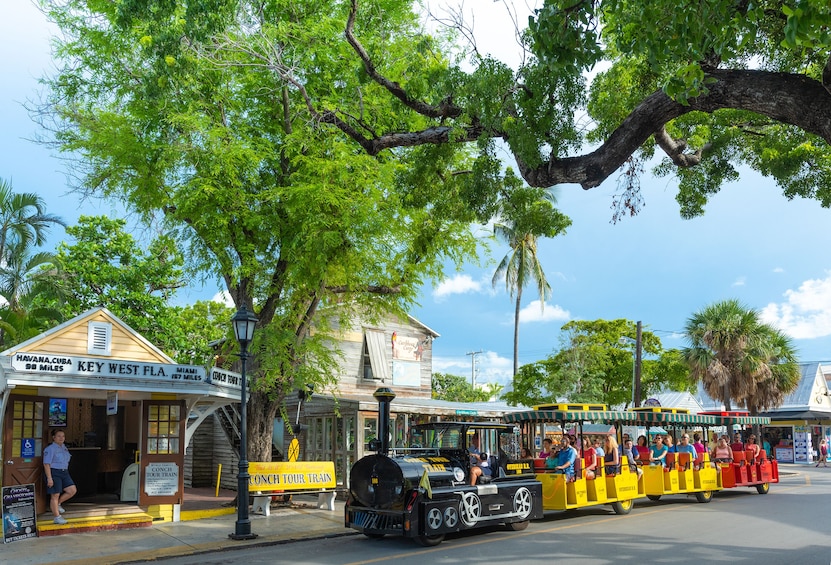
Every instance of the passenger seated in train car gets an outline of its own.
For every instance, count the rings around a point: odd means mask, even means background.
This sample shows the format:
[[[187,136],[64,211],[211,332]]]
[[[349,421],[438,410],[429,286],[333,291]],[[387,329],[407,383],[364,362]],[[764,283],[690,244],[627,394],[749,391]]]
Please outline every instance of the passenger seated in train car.
[[[620,464],[622,451],[614,437],[610,435],[604,439],[604,449],[605,453],[604,458],[604,466],[606,475],[620,473]]]
[[[733,442],[730,446],[733,451],[744,451],[745,449],[744,444],[742,440],[740,432],[735,432],[733,438]]]
[[[568,481],[573,481],[575,477],[575,473],[574,464],[578,456],[577,450],[571,446],[572,438],[564,434],[560,449],[554,457],[550,457],[547,461],[547,467],[553,468],[554,473],[564,474]],[[552,458],[554,460],[552,465]]]
[[[649,447],[647,438],[643,434],[637,438],[637,442],[635,450],[636,454],[649,454]]]
[[[470,477],[470,482],[471,486],[475,485],[479,477],[484,475],[490,477],[492,473],[492,471],[489,465],[488,455],[479,451],[479,438],[478,434],[474,434],[471,438],[471,443],[469,450],[471,466]]]
[[[542,450],[538,456],[541,459],[546,459],[555,452],[552,450],[553,445],[553,441],[549,438],[544,438],[542,442]]]
[[[754,459],[758,458],[761,449],[757,442],[756,444],[756,436],[751,434],[748,438],[747,442],[745,445],[745,450],[753,451],[753,455]]]
[[[667,448],[667,453],[676,453],[676,447],[673,436],[670,434],[666,434],[664,437],[664,444]]]
[[[727,462],[732,463],[733,459],[733,451],[728,443],[728,436],[724,435],[719,438],[718,442],[711,455],[714,462]]]
[[[700,433],[697,432],[693,434],[693,438],[694,442],[692,444],[697,454],[705,453],[707,450],[706,446],[702,443],[702,437]]]
[[[533,459],[534,457],[532,452],[526,447],[522,447],[520,451],[520,459]]]
[[[627,459],[630,471],[634,471],[638,473],[638,475],[642,475],[643,471],[637,463],[637,459],[633,452],[633,443],[631,439],[625,439],[623,447],[623,454]]]
[[[661,435],[657,435],[653,444],[650,448],[650,452],[649,457],[651,466],[666,466],[666,456],[668,452],[668,448],[663,442],[663,438]]]
[[[697,456],[697,452],[695,448],[689,441],[689,436],[687,433],[683,433],[680,438],[679,443],[676,447],[676,453],[688,453],[690,456],[690,461],[694,461]]]
[[[590,439],[586,437],[583,437],[582,442],[582,457],[585,461],[585,465],[584,469],[586,478],[589,479],[594,478],[598,464],[598,457]]]

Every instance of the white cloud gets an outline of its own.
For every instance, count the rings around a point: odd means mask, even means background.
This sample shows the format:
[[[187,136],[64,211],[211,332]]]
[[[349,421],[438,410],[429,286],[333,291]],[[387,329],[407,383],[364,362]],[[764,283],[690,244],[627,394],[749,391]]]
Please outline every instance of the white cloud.
[[[211,301],[217,302],[231,308],[236,307],[230,294],[227,290],[223,290],[212,297]]]
[[[803,282],[797,290],[788,289],[784,294],[787,300],[783,303],[771,303],[762,309],[761,314],[762,320],[777,327],[795,339],[810,339],[831,335],[831,272],[826,272],[826,279],[812,279]]]
[[[544,310],[541,309],[541,302],[538,300],[534,300],[525,307],[520,310],[520,323],[533,322],[540,322],[565,321],[571,319],[570,313],[562,308],[558,305],[552,305],[546,304]]]
[[[731,286],[736,287],[745,286],[746,282],[746,278],[744,277],[739,277]]]
[[[783,268],[779,267],[775,267],[773,270],[774,273],[784,273],[785,271]]]
[[[443,280],[433,292],[433,296],[438,300],[454,294],[475,293],[482,292],[484,286],[482,281],[476,281],[466,274],[462,274]]]

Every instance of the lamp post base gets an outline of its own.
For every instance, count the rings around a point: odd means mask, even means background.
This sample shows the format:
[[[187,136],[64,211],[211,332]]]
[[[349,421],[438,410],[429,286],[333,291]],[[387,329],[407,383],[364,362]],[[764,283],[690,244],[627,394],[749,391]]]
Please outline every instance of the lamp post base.
[[[235,540],[247,540],[256,539],[259,535],[252,533],[242,534],[233,533],[228,535],[229,538]]]

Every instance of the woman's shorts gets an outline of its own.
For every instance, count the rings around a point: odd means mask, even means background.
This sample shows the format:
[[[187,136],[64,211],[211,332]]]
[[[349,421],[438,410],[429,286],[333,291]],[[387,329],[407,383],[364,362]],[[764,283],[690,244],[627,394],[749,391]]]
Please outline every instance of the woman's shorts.
[[[52,488],[47,486],[47,494],[60,494],[65,489],[75,484],[71,478],[67,470],[51,469],[53,484]],[[47,482],[47,478],[44,474],[44,481]]]

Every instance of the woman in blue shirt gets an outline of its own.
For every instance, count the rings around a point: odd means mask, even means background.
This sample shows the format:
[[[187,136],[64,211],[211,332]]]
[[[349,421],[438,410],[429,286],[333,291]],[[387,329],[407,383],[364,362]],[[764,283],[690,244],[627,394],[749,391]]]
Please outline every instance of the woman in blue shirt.
[[[68,467],[71,455],[65,444],[65,434],[63,430],[56,429],[52,430],[52,443],[43,450],[43,457],[44,475],[47,486],[47,492],[50,496],[50,508],[54,517],[54,524],[66,524],[67,520],[60,515],[64,512],[62,503],[76,495],[77,489],[68,472]]]
[[[666,456],[668,452],[668,447],[664,445],[662,436],[658,435],[655,439],[655,443],[650,448],[650,465],[656,465],[666,466]]]

